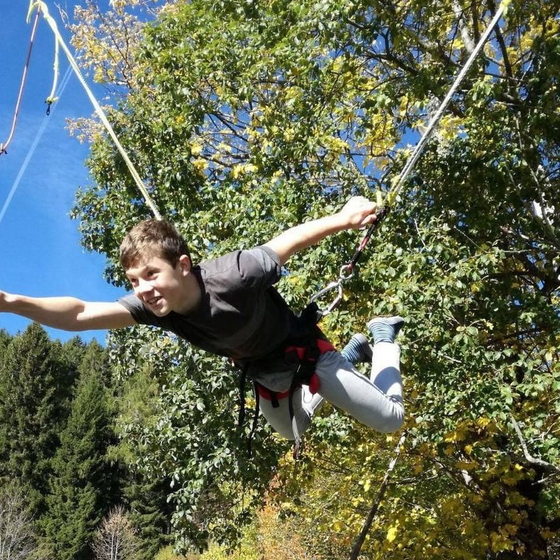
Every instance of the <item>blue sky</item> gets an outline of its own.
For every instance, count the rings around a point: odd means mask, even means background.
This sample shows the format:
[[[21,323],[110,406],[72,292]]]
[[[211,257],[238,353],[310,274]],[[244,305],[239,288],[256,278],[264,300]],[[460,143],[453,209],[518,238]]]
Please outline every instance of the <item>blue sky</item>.
[[[91,182],[84,164],[89,148],[68,135],[65,119],[92,115],[93,108],[76,77],[72,74],[64,91],[49,118],[45,114],[45,99],[50,93],[53,78],[54,36],[46,21],[41,17],[31,60],[28,79],[15,135],[6,155],[0,155],[0,212],[3,207],[45,119],[48,123],[13,197],[0,222],[0,289],[8,292],[36,296],[51,296],[68,295],[94,301],[112,301],[122,295],[122,290],[110,286],[103,278],[104,260],[102,256],[86,252],[81,246],[77,222],[70,219],[69,215],[77,188]],[[31,33],[31,24],[26,24],[27,1],[19,0],[12,2],[3,2],[0,8],[0,35],[4,47],[0,62],[0,142],[4,143],[8,137]],[[13,334],[26,328],[28,320],[10,314],[0,314],[0,327]],[[106,334],[103,330],[81,334],[84,340],[96,339],[103,343]],[[76,334],[48,328],[50,336],[65,341]],[[54,3],[48,0],[47,4],[68,42],[68,34],[64,32]],[[66,58],[61,51],[60,81],[68,66]],[[63,0],[61,4],[70,14],[76,2]],[[97,90],[98,98],[103,93]]]

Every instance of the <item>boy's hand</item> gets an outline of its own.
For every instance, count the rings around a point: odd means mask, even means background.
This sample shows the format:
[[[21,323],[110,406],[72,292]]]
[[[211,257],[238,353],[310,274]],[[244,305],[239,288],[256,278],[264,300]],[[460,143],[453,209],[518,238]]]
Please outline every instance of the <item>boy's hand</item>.
[[[377,208],[376,204],[361,196],[357,196],[351,198],[339,212],[339,216],[345,220],[347,224],[347,229],[358,229],[367,226],[376,221],[377,217],[376,212]]]

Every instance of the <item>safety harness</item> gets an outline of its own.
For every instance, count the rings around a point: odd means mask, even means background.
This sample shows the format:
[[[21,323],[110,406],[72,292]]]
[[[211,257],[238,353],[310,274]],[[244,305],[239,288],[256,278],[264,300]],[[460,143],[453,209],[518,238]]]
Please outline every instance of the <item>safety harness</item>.
[[[307,334],[294,340],[286,341],[281,350],[287,367],[294,370],[290,388],[284,392],[273,391],[253,379],[254,394],[256,402],[252,428],[247,439],[247,449],[250,456],[252,439],[257,427],[261,398],[271,402],[272,408],[278,408],[282,399],[288,398],[289,413],[294,437],[294,446],[293,455],[296,460],[299,456],[302,442],[295,416],[293,401],[294,393],[304,385],[308,386],[312,395],[316,394],[320,388],[320,381],[316,371],[317,362],[321,355],[330,351],[335,351],[335,347],[329,342],[317,326],[317,322],[322,317],[316,302],[311,302],[300,315],[302,322],[307,325]],[[250,364],[244,364],[240,379],[239,426],[240,430],[244,424],[245,414],[245,402],[246,382]]]

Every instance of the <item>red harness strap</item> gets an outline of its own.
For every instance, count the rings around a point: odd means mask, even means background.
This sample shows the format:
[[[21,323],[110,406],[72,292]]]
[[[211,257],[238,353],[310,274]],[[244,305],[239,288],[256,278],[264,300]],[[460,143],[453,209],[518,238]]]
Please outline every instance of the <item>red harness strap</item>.
[[[291,392],[290,389],[283,392],[278,392],[272,391],[258,383],[255,383],[259,396],[274,403],[281,399],[289,397]],[[327,340],[319,338],[315,341],[320,355],[330,351],[336,351],[335,347]],[[285,349],[285,353],[295,352],[298,358],[303,361],[306,357],[307,347],[302,347],[290,346]],[[314,394],[318,392],[320,388],[320,381],[316,373],[314,371],[309,380],[309,384],[308,385],[311,393]],[[307,359],[310,363],[315,363],[316,359],[308,356]],[[300,383],[297,387],[301,387]]]

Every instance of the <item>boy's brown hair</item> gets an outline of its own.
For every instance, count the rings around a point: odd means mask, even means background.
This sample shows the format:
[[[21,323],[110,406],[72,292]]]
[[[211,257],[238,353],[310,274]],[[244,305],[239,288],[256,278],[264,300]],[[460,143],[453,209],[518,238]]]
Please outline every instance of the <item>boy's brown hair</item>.
[[[130,230],[120,245],[120,262],[125,270],[134,266],[144,259],[156,256],[165,260],[175,267],[181,255],[186,255],[190,258],[190,254],[187,243],[171,223],[163,220],[149,219],[139,223]]]

